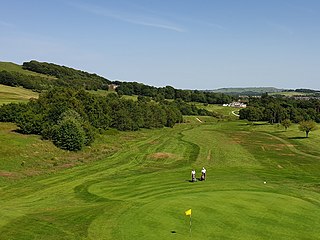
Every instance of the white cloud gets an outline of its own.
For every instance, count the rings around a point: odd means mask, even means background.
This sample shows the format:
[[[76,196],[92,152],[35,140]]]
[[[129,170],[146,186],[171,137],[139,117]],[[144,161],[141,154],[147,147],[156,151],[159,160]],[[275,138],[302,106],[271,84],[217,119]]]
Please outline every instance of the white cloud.
[[[93,14],[102,16],[115,19],[133,24],[141,25],[146,26],[164,29],[179,32],[185,32],[186,30],[170,22],[165,21],[167,20],[160,19],[153,17],[148,16],[146,13],[127,13],[123,11],[118,11],[114,9],[109,9],[97,6],[91,5],[78,4],[74,3],[69,3],[69,5]]]

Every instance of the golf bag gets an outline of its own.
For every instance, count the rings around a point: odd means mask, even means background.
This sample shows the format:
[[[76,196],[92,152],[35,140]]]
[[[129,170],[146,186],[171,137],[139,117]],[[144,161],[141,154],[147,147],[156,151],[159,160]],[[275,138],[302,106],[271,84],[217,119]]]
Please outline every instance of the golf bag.
[[[195,174],[192,174],[192,182],[196,182],[196,178]]]
[[[202,173],[201,176],[200,180],[201,178],[201,181],[203,181],[205,180],[205,173]]]

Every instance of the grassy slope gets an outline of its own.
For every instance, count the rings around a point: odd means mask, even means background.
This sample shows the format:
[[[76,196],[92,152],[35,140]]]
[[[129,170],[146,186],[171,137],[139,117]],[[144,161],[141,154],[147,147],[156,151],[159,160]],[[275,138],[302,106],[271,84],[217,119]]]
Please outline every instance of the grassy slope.
[[[306,96],[311,95],[310,93],[296,92],[277,92],[273,93],[269,93],[269,95],[281,95],[289,97],[296,96]]]
[[[228,117],[232,119],[237,119],[239,118],[232,114],[232,111],[235,111],[237,114],[239,110],[239,108],[229,107],[225,107],[221,105],[223,104],[208,104],[207,106],[201,103],[193,103],[199,108],[203,108],[209,111],[212,111],[223,115],[224,116]]]
[[[41,142],[37,136],[23,136],[13,132],[14,125],[1,123],[1,142],[0,157],[3,178],[0,187],[1,214],[0,225],[0,239],[187,239],[189,235],[189,219],[184,216],[184,211],[192,207],[192,239],[319,239],[318,228],[320,221],[320,191],[319,187],[320,153],[318,148],[319,130],[311,133],[309,139],[299,138],[305,135],[294,126],[285,131],[268,125],[251,126],[241,122],[222,122],[201,124],[196,121],[192,123],[179,125],[172,129],[148,130],[126,133],[112,132],[98,139],[93,146],[80,153],[67,153],[53,147],[50,142]],[[208,169],[208,178],[206,182],[189,183],[190,171],[193,166],[198,172],[203,165]],[[26,165],[21,168],[20,161],[25,159]],[[43,175],[45,169],[52,173]],[[40,175],[33,173],[38,169]],[[73,163],[78,166],[69,168]],[[29,174],[34,177],[23,177]],[[17,151],[21,155],[13,155]],[[49,162],[56,161],[55,165]]]
[[[0,62],[0,71],[4,71],[3,70],[10,72],[17,72],[21,74],[36,76],[38,76],[50,79],[54,79],[54,77],[38,73],[23,69],[22,66],[14,63],[8,62]]]
[[[0,105],[3,104],[14,102],[26,102],[31,98],[36,98],[38,97],[38,93],[19,87],[11,87],[3,85],[0,84]],[[0,71],[18,72],[18,73],[26,75],[39,76],[50,79],[53,79],[53,77],[41,74],[35,73],[31,71],[22,69],[22,66],[20,65],[9,62],[0,62]]]
[[[278,92],[282,90],[277,88],[271,87],[246,87],[244,88],[222,88],[213,90],[213,92],[231,93],[236,93],[253,92],[259,93],[272,92]]]
[[[31,98],[38,98],[39,94],[27,89],[25,89],[21,87],[13,87],[7,86],[0,84],[0,105],[13,102],[13,103],[20,102],[26,102]]]

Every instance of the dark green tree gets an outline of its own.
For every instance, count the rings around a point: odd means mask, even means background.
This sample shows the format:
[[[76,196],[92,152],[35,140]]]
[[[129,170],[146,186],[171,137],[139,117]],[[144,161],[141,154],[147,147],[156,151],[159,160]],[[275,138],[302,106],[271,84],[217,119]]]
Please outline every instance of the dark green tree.
[[[53,143],[60,148],[71,151],[77,151],[82,149],[85,144],[86,139],[86,135],[84,130],[81,124],[81,118],[79,114],[72,110],[70,110],[62,114],[61,119],[58,123],[58,124],[54,126],[53,133]]]

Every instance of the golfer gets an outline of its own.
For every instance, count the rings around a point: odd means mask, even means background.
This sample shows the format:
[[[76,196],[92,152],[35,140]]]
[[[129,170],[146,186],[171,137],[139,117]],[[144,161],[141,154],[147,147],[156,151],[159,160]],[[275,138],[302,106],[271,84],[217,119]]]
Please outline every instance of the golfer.
[[[206,178],[206,169],[203,167],[201,171],[202,175],[201,176],[201,180],[205,180]]]
[[[192,182],[195,182],[196,180],[196,173],[194,169],[192,169],[191,174]]]

